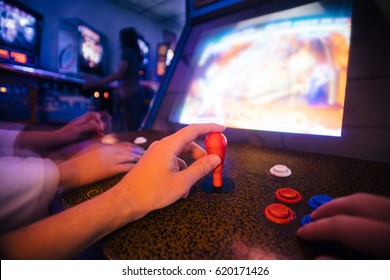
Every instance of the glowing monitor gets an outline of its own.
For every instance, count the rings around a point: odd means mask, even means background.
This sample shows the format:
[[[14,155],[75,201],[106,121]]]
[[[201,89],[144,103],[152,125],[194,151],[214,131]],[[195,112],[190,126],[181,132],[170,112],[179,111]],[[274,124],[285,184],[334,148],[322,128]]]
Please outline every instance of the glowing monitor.
[[[20,4],[17,4],[12,1],[0,1],[0,61],[15,64],[25,65],[34,67],[38,66],[40,49],[40,44],[43,20],[42,16],[34,11]]]
[[[143,78],[147,78],[147,73],[149,64],[150,56],[150,44],[142,37],[144,36],[139,35],[137,42],[140,48],[142,56],[142,61],[141,68],[139,74],[140,77]]]
[[[59,20],[58,45],[58,69],[60,73],[73,74],[79,76],[100,76],[104,75],[107,65],[107,39],[104,34],[78,18],[63,18]]]
[[[192,70],[185,87],[184,97],[177,102],[169,117],[170,121],[183,124],[211,122],[224,123],[227,127],[244,129],[331,136],[341,136],[351,31],[351,5],[345,1],[332,1],[329,6],[325,0],[274,13],[217,25],[213,28],[201,28],[191,62]]]
[[[103,74],[104,69],[103,67],[103,63],[104,47],[102,43],[101,35],[94,31],[90,28],[82,24],[78,26],[79,38],[79,57],[78,55],[79,63],[79,70],[83,72],[101,74]]]

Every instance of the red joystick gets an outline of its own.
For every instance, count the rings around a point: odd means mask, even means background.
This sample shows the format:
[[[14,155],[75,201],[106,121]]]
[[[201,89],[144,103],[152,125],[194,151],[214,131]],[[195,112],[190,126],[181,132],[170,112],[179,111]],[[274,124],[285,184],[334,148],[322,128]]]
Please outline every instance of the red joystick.
[[[227,140],[224,134],[218,132],[214,132],[209,134],[208,134],[205,139],[205,143],[206,149],[208,154],[217,154],[221,159],[221,164],[218,166],[213,170],[212,179],[212,183],[214,187],[222,187],[223,183],[222,168],[223,170],[226,149],[227,145]]]

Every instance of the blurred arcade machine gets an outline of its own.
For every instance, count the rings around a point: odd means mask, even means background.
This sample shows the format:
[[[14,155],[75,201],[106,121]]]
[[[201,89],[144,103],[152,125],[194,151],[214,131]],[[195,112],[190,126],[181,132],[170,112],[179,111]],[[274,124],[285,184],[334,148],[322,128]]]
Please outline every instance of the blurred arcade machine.
[[[156,73],[156,77],[159,82],[160,82],[165,75],[167,71],[168,66],[169,67],[174,56],[174,49],[171,45],[170,43],[159,43],[157,46],[157,52]]]
[[[159,44],[157,71],[166,76],[154,101],[154,106],[144,127],[160,127],[164,129],[174,129],[190,123],[203,122],[222,122],[231,128],[339,136],[341,132],[342,114],[336,117],[335,123],[325,124],[320,120],[318,124],[310,124],[310,113],[318,113],[316,105],[320,105],[329,111],[343,111],[346,82],[346,75],[351,29],[351,2],[328,0],[321,1],[305,0],[285,1],[250,0],[244,1],[235,0],[227,1],[210,0],[206,1],[187,1],[187,22],[169,67],[165,67],[169,54],[169,44]],[[289,123],[293,114],[297,115],[296,125]],[[272,110],[287,114],[273,117]],[[343,66],[333,66],[341,63],[337,59],[345,61]],[[339,50],[335,48],[335,44],[340,44]]]
[[[39,14],[23,6],[13,4],[7,1],[0,1],[0,81],[0,121],[35,122],[36,118],[34,111],[37,104],[37,91],[38,85],[34,79],[24,79],[17,75],[25,69],[34,69],[38,66],[40,49],[40,40],[43,17]]]
[[[103,93],[98,98],[92,94],[83,92],[84,79],[80,74],[84,69],[89,70],[89,66],[81,63],[67,72],[62,66],[60,73],[39,69],[39,58],[41,50],[41,39],[43,24],[43,16],[29,8],[13,1],[0,1],[0,74],[0,121],[5,122],[29,124],[48,124],[60,125],[90,110],[100,110],[109,108],[104,101],[108,95]],[[79,50],[78,46],[82,44],[81,35],[73,44],[74,50]],[[96,75],[101,74],[96,71]]]
[[[142,62],[141,69],[139,75],[141,80],[149,80],[148,71],[150,60],[150,43],[145,39],[143,35],[139,34],[138,33],[138,37],[139,37],[137,41],[141,51],[142,57]]]
[[[106,74],[108,65],[107,54],[108,54],[107,39],[104,34],[80,19],[76,18],[63,18],[59,20],[58,45],[58,71],[69,76],[81,79],[96,79]],[[112,113],[113,107],[112,89],[108,87],[100,87],[95,89],[86,91],[82,90],[82,94],[64,94],[57,96],[55,90],[46,96],[46,101],[51,102],[51,100],[60,99],[63,103],[72,104],[82,104],[84,99],[85,106],[89,102],[95,109],[102,110]],[[67,112],[70,113],[66,107],[60,107],[57,111],[53,111],[47,117],[51,119],[60,116],[65,116]],[[89,109],[84,106],[77,108],[73,108],[73,113],[79,115]]]
[[[139,72],[139,77],[140,83],[143,88],[144,92],[144,98],[143,105],[141,109],[142,114],[142,118],[144,118],[149,108],[151,101],[155,94],[157,86],[157,84],[151,81],[149,76],[150,54],[150,43],[146,40],[142,34],[138,34],[138,44],[140,48],[142,57],[142,61],[141,68]]]
[[[356,105],[359,100],[354,96],[365,96],[356,89],[353,95],[348,93],[347,80],[352,86],[355,82],[367,83],[364,77],[371,80],[370,73],[364,73],[364,63],[372,60],[367,56],[376,56],[370,49],[359,50],[366,58],[354,56],[352,73],[360,71],[355,80],[347,79],[351,71],[349,66],[353,19],[361,26],[367,12],[365,6],[376,5],[350,0],[245,0],[217,1],[187,0],[187,22],[175,50],[175,54],[165,74],[142,128],[172,132],[192,123],[216,122],[225,124],[227,137],[232,141],[248,142],[275,148],[298,150],[365,158],[375,157],[375,148],[367,150],[367,144],[355,142],[356,137],[349,137],[355,133],[364,138],[367,132],[364,128],[366,120],[345,109],[347,103]],[[371,45],[361,44],[357,47],[379,48],[380,44]],[[358,32],[366,30],[361,27]],[[379,62],[378,57],[372,57]]]

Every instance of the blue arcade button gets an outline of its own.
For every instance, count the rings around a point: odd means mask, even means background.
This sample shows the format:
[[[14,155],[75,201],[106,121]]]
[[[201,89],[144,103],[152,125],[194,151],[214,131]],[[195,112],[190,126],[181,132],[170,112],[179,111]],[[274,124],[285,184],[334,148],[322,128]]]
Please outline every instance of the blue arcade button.
[[[308,223],[312,222],[312,220],[310,216],[310,214],[306,214],[308,215],[303,216],[301,220],[301,226],[303,226]]]
[[[333,198],[327,195],[319,194],[314,196],[309,199],[309,204],[314,210],[321,206],[322,205],[332,200]]]

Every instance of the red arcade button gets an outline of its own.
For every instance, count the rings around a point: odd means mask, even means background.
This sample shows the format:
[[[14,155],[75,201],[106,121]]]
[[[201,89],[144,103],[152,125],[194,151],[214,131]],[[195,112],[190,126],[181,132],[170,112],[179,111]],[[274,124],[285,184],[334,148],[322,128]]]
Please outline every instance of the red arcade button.
[[[271,204],[265,208],[264,213],[267,219],[274,223],[279,224],[287,224],[291,222],[295,217],[295,213],[288,207],[282,204]]]
[[[301,194],[297,191],[293,189],[289,188],[281,188],[275,192],[275,198],[284,203],[291,204],[295,204],[301,201],[302,199],[302,198]]]

